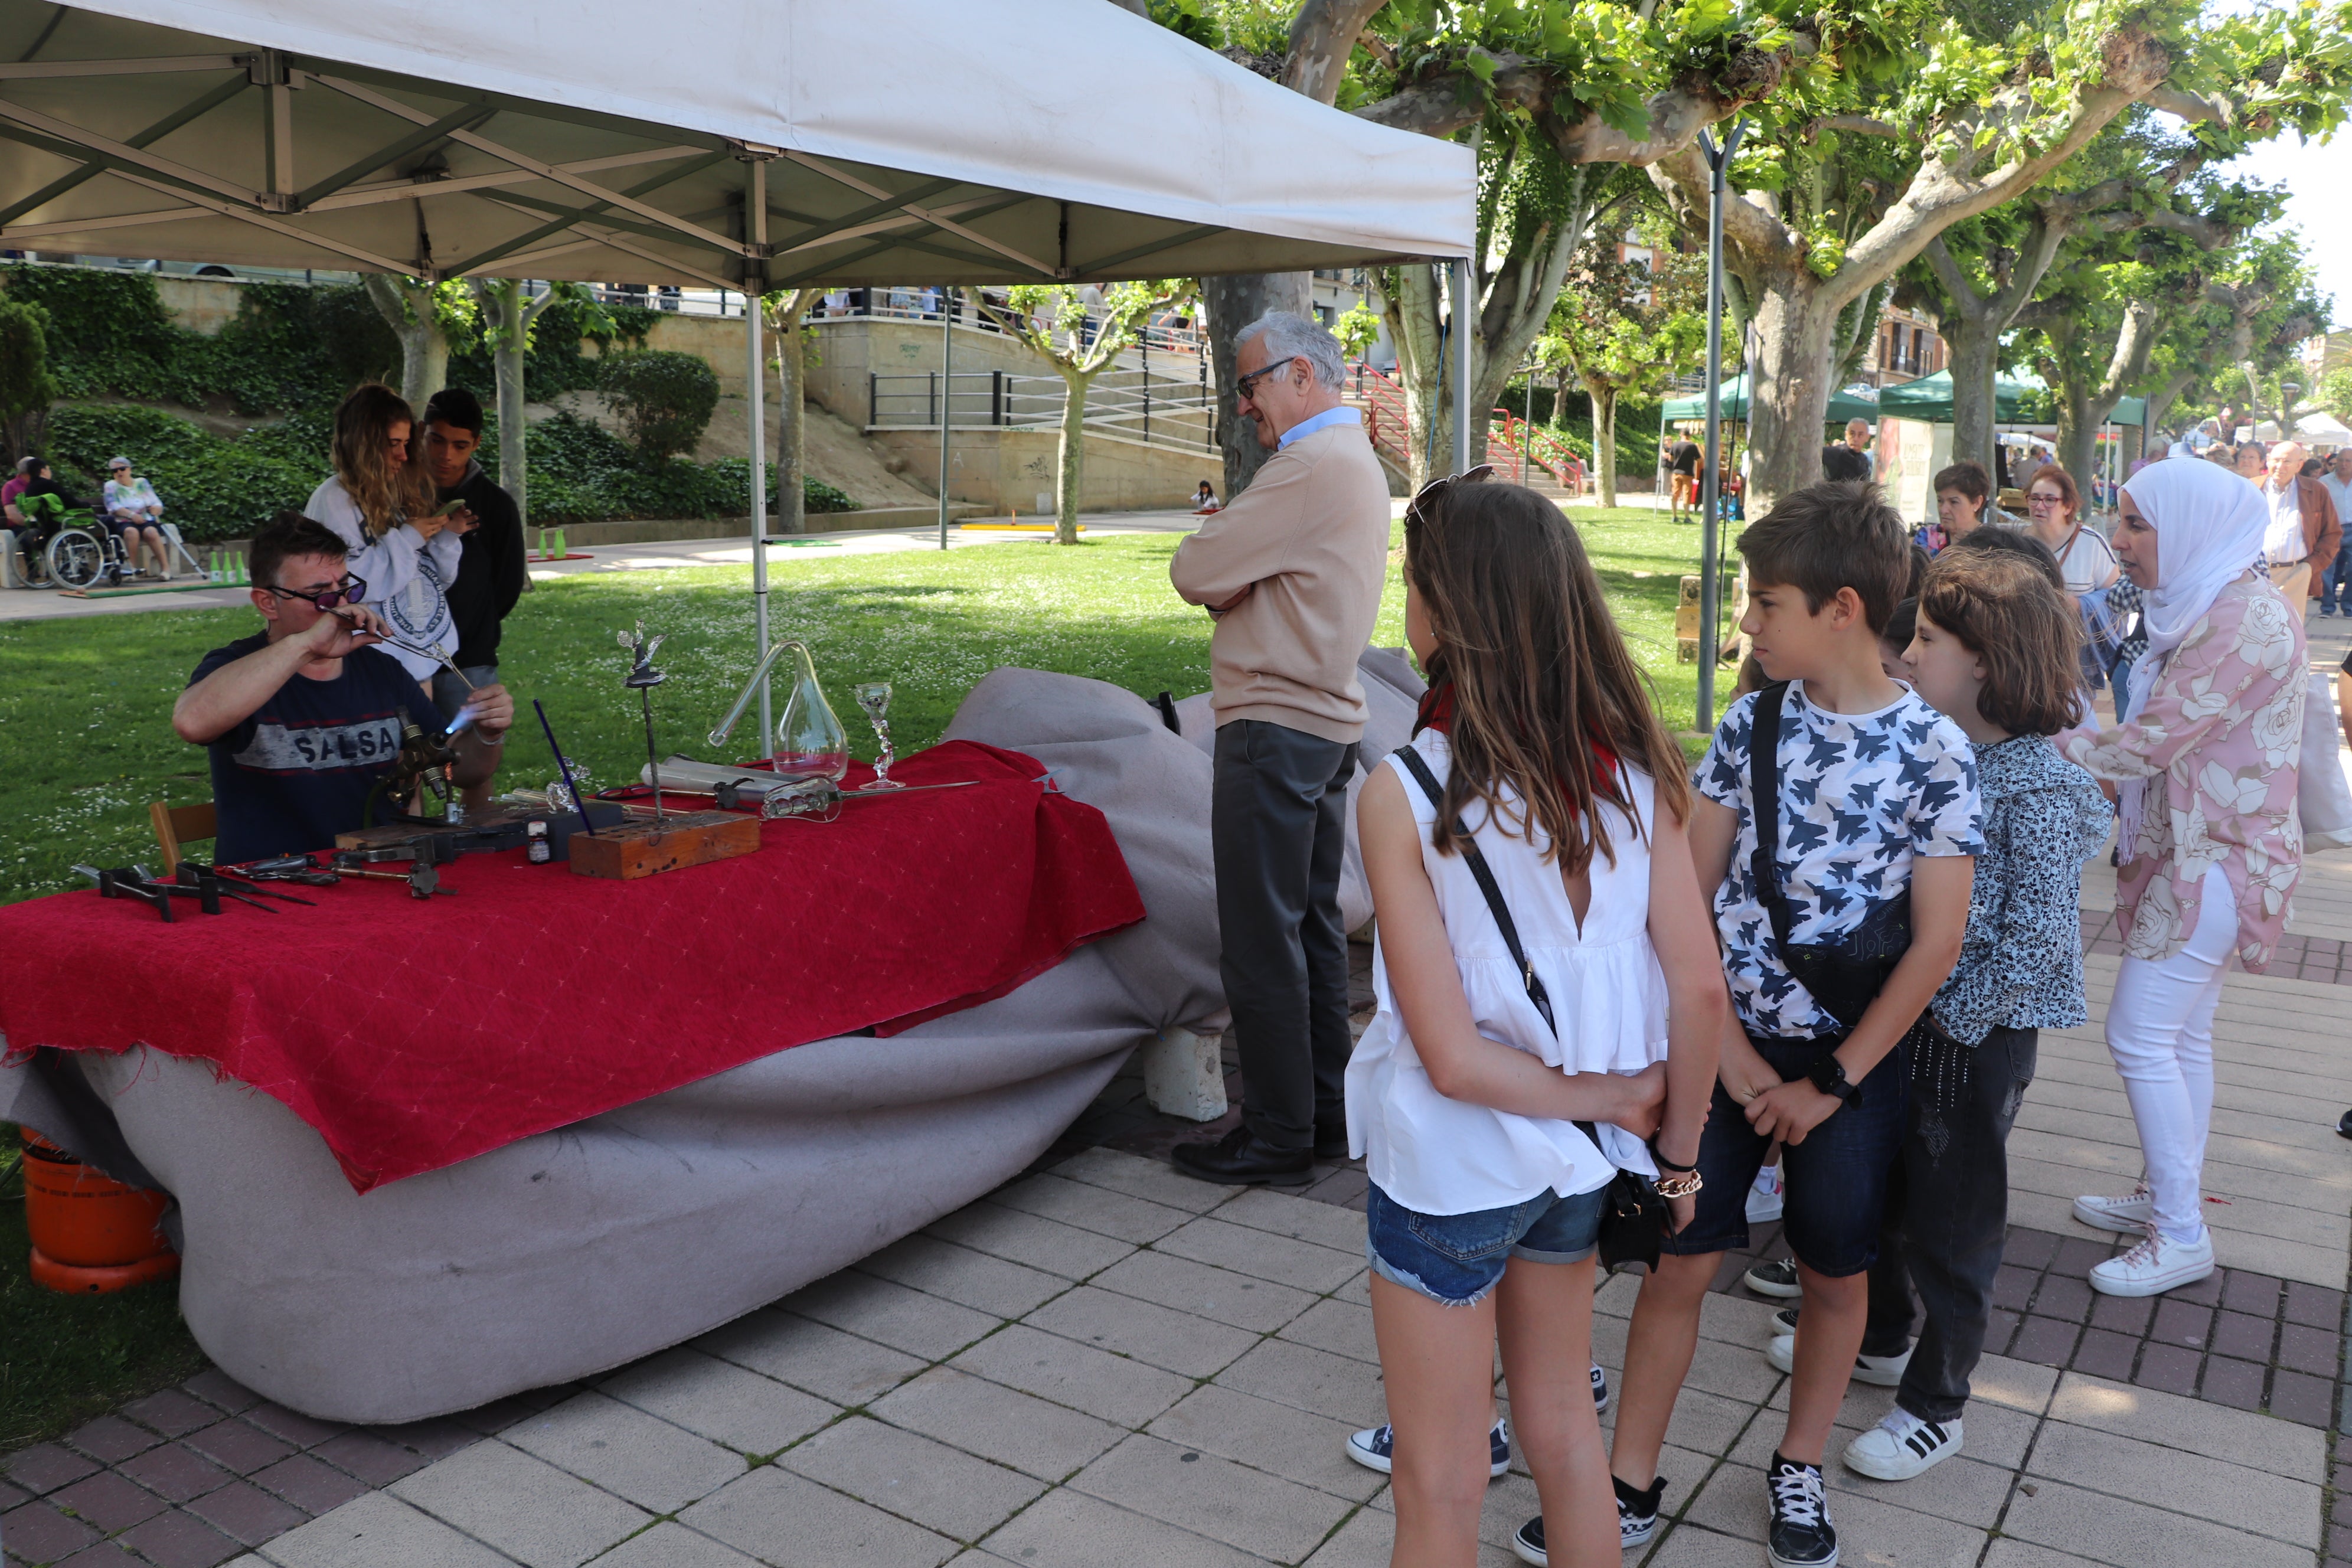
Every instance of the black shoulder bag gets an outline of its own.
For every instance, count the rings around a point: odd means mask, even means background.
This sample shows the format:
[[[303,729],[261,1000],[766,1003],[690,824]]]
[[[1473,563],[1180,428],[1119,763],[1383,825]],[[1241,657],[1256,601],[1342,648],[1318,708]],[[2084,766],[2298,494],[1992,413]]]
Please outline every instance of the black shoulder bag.
[[[1790,940],[1794,919],[1781,887],[1777,863],[1780,724],[1787,682],[1763,686],[1753,708],[1750,735],[1751,807],[1757,837],[1750,866],[1758,898],[1766,910],[1785,967],[1846,1031],[1855,1027],[1911,944],[1908,887],[1894,899],[1873,908],[1862,925],[1822,942],[1799,944]]]
[[[1662,1240],[1670,1228],[1669,1208],[1650,1177],[1620,1167],[1604,1191],[1597,1252],[1605,1269],[1637,1262],[1654,1269],[1659,1260]],[[1465,825],[1456,818],[1457,848],[1477,883],[1508,951],[1519,969],[1529,999],[1557,1038],[1557,1026],[1548,994],[1533,970],[1496,881]],[[1436,809],[1444,810],[1443,789],[1419,752],[1409,744],[1396,752]],[[1596,1126],[1589,1121],[1573,1123],[1606,1160]]]

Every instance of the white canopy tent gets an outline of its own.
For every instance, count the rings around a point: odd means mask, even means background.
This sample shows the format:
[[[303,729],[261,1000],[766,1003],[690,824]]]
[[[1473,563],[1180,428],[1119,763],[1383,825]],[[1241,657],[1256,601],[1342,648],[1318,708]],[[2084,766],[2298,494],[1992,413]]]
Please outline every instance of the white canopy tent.
[[[685,0],[652,8],[609,0],[488,0],[457,10],[415,0],[0,0],[0,245],[16,249],[382,271],[436,279],[478,275],[764,289],[809,284],[1051,282],[1331,268],[1412,258],[1464,258],[1472,246],[1475,163],[1469,149],[1373,125],[1312,102],[1101,0]],[[761,321],[748,311],[753,533],[766,537]],[[761,651],[768,647],[765,549],[754,546]]]

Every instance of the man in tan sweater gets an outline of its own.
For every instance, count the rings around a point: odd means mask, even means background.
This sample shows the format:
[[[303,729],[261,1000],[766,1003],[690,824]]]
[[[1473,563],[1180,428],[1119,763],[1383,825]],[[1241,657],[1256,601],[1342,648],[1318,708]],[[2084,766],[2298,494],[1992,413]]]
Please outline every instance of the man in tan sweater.
[[[1255,421],[1261,444],[1275,450],[1248,487],[1178,547],[1170,572],[1177,593],[1217,618],[1211,648],[1216,735],[1212,826],[1222,939],[1221,970],[1244,1076],[1243,1124],[1222,1139],[1173,1150],[1179,1170],[1224,1184],[1304,1184],[1316,1156],[1344,1159],[1347,1143],[1342,1079],[1349,1052],[1347,945],[1338,904],[1343,850],[1345,790],[1355,772],[1367,710],[1355,663],[1369,642],[1382,592],[1391,532],[1388,484],[1355,411],[1340,403],[1344,361],[1339,342],[1320,325],[1287,312],[1268,312],[1237,339],[1238,412]]]

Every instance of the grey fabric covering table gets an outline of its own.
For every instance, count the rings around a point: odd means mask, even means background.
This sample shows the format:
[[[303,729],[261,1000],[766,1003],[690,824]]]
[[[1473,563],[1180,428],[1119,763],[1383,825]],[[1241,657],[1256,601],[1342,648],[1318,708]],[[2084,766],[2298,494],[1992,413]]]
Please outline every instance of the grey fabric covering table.
[[[0,1116],[37,1130],[113,1174],[170,1192],[184,1263],[180,1303],[199,1344],[229,1375],[271,1399],[321,1419],[388,1424],[463,1410],[515,1392],[594,1374],[703,1332],[860,1258],[996,1187],[1038,1157],[1091,1101],[1138,1044],[1169,1026],[1223,1026],[1208,824],[1211,723],[1204,697],[1181,704],[1181,736],[1146,700],[1099,681],[1003,668],[974,687],[946,733],[1035,755],[1070,795],[1105,812],[1142,894],[1146,921],[1082,949],[1007,995],[886,1039],[858,1037],[809,1043],[452,1166],[355,1194],[318,1134],[278,1102],[197,1064],[140,1049],[117,1057],[55,1052],[0,1071]],[[1362,667],[1375,717],[1365,752],[1374,761],[1406,738],[1420,683],[1399,656],[1371,650]],[[1369,914],[1351,819],[1348,898],[1350,926]]]

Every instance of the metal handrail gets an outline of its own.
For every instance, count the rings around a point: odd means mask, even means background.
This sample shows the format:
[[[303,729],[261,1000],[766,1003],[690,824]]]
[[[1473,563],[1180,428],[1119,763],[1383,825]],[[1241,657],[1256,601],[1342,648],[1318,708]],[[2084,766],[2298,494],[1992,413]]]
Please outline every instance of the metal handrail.
[[[942,388],[940,372],[869,372],[868,427],[938,427],[943,408],[951,426],[1038,429],[1059,426],[1068,390],[1060,377],[995,371],[954,373]],[[1159,445],[1213,445],[1210,399],[1204,388],[1192,382],[1130,369],[1102,372],[1088,391],[1086,423]]]

